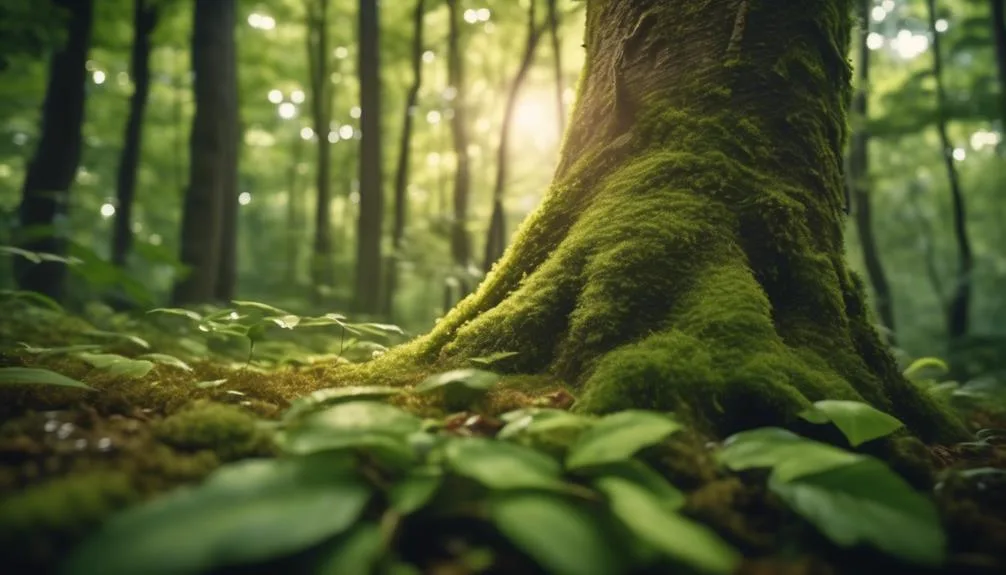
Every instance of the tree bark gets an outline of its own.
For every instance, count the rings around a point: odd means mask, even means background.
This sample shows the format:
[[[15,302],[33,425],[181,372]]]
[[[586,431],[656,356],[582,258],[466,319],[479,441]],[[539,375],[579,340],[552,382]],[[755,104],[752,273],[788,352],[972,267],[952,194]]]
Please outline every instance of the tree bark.
[[[93,14],[93,0],[54,0],[68,15],[67,42],[53,55],[49,67],[49,76],[42,112],[40,140],[28,165],[18,212],[21,229],[18,245],[24,250],[65,255],[67,246],[60,220],[66,216],[69,190],[74,181],[80,160],[85,99],[86,63],[91,41]],[[54,262],[33,263],[18,257],[14,262],[14,274],[20,289],[38,292],[58,300],[62,298],[65,264]]]
[[[296,285],[300,280],[301,243],[304,239],[302,222],[303,208],[301,202],[299,169],[302,159],[304,140],[300,133],[295,133],[291,153],[291,161],[288,172],[287,181],[287,209],[286,282],[288,286]]]
[[[130,99],[129,113],[125,130],[124,143],[117,174],[117,203],[114,224],[111,255],[112,263],[122,268],[126,268],[126,262],[133,243],[132,222],[133,207],[142,141],[143,124],[150,88],[150,71],[151,37],[157,21],[158,9],[156,4],[152,5],[146,0],[134,0],[134,39],[131,51],[130,68],[134,89]]]
[[[175,305],[212,301],[215,296],[221,258],[221,244],[226,182],[227,156],[229,147],[227,126],[231,103],[229,90],[221,85],[221,78],[227,78],[230,53],[226,45],[235,25],[235,0],[195,0],[192,46],[192,63],[194,74],[195,111],[190,139],[189,181],[183,205],[180,260],[189,268],[189,272],[175,284],[173,299]]]
[[[547,374],[579,390],[577,409],[588,413],[640,408],[672,410],[718,436],[761,425],[798,425],[797,413],[820,398],[863,400],[899,418],[923,440],[953,440],[967,435],[953,414],[903,378],[870,321],[861,283],[849,270],[843,256],[843,161],[851,73],[846,60],[851,28],[851,0],[806,0],[796,3],[725,0],[697,3],[690,0],[611,0],[587,4],[586,64],[554,181],[540,208],[526,220],[505,255],[479,288],[441,320],[430,334],[384,356],[380,370],[426,357],[432,370],[466,364],[467,358],[516,351],[505,368],[518,373]]]
[[[415,109],[422,84],[422,64],[425,0],[417,0],[413,20],[413,40],[411,62],[413,77],[413,82],[407,92],[395,179],[394,204],[394,215],[392,235],[392,253],[388,260],[388,265],[385,288],[384,314],[389,318],[393,317],[395,293],[397,289],[397,270],[404,237],[408,196],[407,192],[410,158],[410,148]]]
[[[335,281],[332,257],[331,213],[331,144],[329,137],[331,132],[332,102],[330,74],[329,33],[328,10],[330,0],[307,0],[307,44],[311,91],[310,96],[314,131],[317,139],[316,182],[316,204],[313,247],[311,261],[311,278],[317,295],[319,286],[332,286]]]
[[[856,91],[853,98],[851,112],[854,129],[849,157],[849,187],[852,191],[852,202],[854,206],[854,221],[860,240],[867,276],[875,295],[875,306],[881,323],[889,330],[888,341],[892,344],[896,343],[894,310],[891,291],[879,254],[873,228],[870,192],[869,159],[868,149],[870,137],[868,122],[868,108],[870,51],[867,45],[872,0],[859,0],[857,14],[862,27],[858,36],[858,59],[856,67]]]
[[[225,91],[228,101],[223,120],[224,140],[222,196],[222,211],[220,261],[214,294],[217,301],[229,301],[234,299],[237,285],[239,216],[239,175],[240,143],[242,139],[238,78],[237,50],[233,25],[223,32],[226,51],[226,74],[220,78],[221,90]]]
[[[532,64],[537,46],[543,31],[536,27],[535,18],[536,1],[531,0],[528,9],[527,37],[523,54],[518,70],[509,87],[500,134],[498,149],[496,178],[493,193],[493,208],[487,235],[483,264],[483,269],[487,274],[502,255],[506,247],[506,221],[503,200],[506,184],[508,168],[509,133],[519,91]],[[549,14],[549,25],[552,25],[552,15]]]
[[[950,141],[947,130],[946,95],[943,81],[940,36],[936,29],[936,16],[935,0],[927,0],[927,4],[930,34],[932,38],[933,73],[936,84],[936,92],[937,126],[952,199],[953,223],[958,255],[958,271],[946,313],[947,317],[948,335],[951,345],[967,335],[969,323],[973,258],[967,228],[965,204],[953,155],[954,147]]]
[[[458,0],[447,0],[449,11],[448,56],[448,83],[455,91],[451,129],[456,160],[453,200],[453,214],[451,222],[451,255],[456,268],[467,269],[471,260],[471,243],[467,228],[468,210],[470,191],[470,173],[468,154],[468,129],[466,111],[466,92],[464,84],[464,70],[460,45],[460,11],[458,7]],[[467,293],[468,287],[463,285],[462,292]]]
[[[362,135],[360,150],[360,195],[357,242],[355,310],[367,314],[378,314],[382,311],[381,276],[384,268],[382,258],[383,188],[382,173],[380,64],[379,41],[379,13],[377,0],[360,0],[359,25],[359,62],[361,109],[360,123]]]

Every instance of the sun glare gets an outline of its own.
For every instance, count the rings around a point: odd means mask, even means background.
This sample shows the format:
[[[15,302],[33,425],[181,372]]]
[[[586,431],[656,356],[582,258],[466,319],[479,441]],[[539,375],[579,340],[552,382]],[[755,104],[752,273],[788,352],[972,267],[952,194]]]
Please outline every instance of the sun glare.
[[[519,97],[515,106],[511,130],[511,136],[519,148],[521,142],[532,141],[539,150],[545,150],[558,144],[559,137],[556,105],[554,97],[549,98],[547,94],[531,94]]]

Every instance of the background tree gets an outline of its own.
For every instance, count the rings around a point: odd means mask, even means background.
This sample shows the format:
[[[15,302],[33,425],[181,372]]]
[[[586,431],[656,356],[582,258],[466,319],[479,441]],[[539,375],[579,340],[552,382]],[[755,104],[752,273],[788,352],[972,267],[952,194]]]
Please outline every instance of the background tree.
[[[450,244],[453,262],[456,269],[463,272],[468,269],[471,258],[471,244],[468,229],[470,190],[470,174],[468,148],[469,142],[466,110],[467,102],[463,59],[461,49],[460,12],[458,0],[447,0],[449,24],[447,56],[448,76],[448,86],[452,94],[452,115],[450,123],[456,165],[455,170],[453,192],[453,210],[451,222]],[[459,280],[462,296],[471,289],[466,282]]]
[[[23,249],[59,255],[66,255],[65,223],[59,220],[67,214],[69,192],[78,169],[81,153],[82,127],[84,119],[86,62],[91,40],[93,9],[93,0],[54,0],[55,4],[67,13],[67,33],[65,42],[51,58],[45,100],[42,107],[41,136],[25,175],[19,209],[20,237],[19,246]],[[59,300],[62,296],[65,267],[61,262],[45,261],[37,264],[19,258],[15,263],[14,274],[21,289],[35,291]]]
[[[330,75],[329,16],[329,0],[305,0],[307,7],[306,35],[309,70],[310,101],[317,148],[315,180],[316,201],[311,269],[311,277],[315,286],[331,286],[335,280],[332,265],[332,238],[330,217],[331,193],[331,132],[332,100]]]

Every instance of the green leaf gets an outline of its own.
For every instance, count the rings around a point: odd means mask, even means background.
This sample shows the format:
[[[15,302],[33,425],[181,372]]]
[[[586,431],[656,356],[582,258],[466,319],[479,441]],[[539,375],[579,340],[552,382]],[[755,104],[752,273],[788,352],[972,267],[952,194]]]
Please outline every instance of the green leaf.
[[[524,414],[510,420],[497,434],[497,439],[509,440],[557,455],[563,455],[592,424],[595,418],[556,409],[540,408],[532,408],[525,410],[521,410]]]
[[[191,310],[180,308],[156,308],[146,312],[149,314],[158,313],[162,314],[180,316],[195,321],[202,321],[203,317],[199,314]]]
[[[676,513],[665,510],[658,499],[648,490],[630,481],[617,477],[602,477],[595,482],[595,486],[607,497],[613,512],[634,535],[654,546],[671,558],[704,572],[725,574],[733,572],[740,560],[740,554],[709,528]]]
[[[443,473],[439,467],[429,466],[413,468],[404,478],[390,488],[388,495],[390,507],[400,514],[405,515],[415,512],[425,506],[434,496],[442,483]]]
[[[47,385],[69,387],[92,390],[93,388],[83,383],[47,369],[20,367],[0,367],[0,385],[17,385],[21,384],[38,385]]]
[[[463,409],[478,401],[501,379],[500,375],[491,372],[470,368],[451,371],[429,377],[415,387],[414,391],[421,394],[442,391],[445,405],[448,409]]]
[[[368,333],[372,335],[405,335],[404,331],[399,326],[391,324],[375,323],[354,323],[349,325],[364,333]]]
[[[799,416],[810,422],[819,424],[831,422],[843,433],[852,446],[857,446],[868,441],[889,435],[904,425],[899,420],[867,404],[856,401],[832,400],[822,400],[814,403],[812,407],[800,413]]]
[[[444,453],[449,468],[456,473],[474,480],[490,488],[499,490],[528,488],[563,489],[565,485],[560,478],[562,468],[557,461],[546,455],[528,448],[510,443],[481,437],[454,438],[446,444]]]
[[[95,354],[84,352],[76,354],[76,356],[96,368],[106,372],[112,375],[130,378],[141,378],[148,374],[152,369],[154,365],[152,361],[131,359],[117,354]]]
[[[261,302],[237,300],[233,300],[231,303],[239,307],[248,307],[275,314],[282,316],[291,315],[289,312],[281,309]]]
[[[494,498],[490,513],[495,526],[518,548],[532,558],[548,572],[557,575],[613,575],[627,571],[621,564],[619,554],[609,542],[609,537],[595,517],[584,509],[557,495],[528,492],[510,492]]]
[[[55,300],[41,293],[27,290],[0,290],[0,294],[15,299],[27,300],[31,301],[58,312],[65,312],[64,308]]]
[[[903,372],[904,377],[911,380],[915,379],[922,372],[930,369],[935,370],[941,375],[949,374],[949,367],[946,362],[938,358],[932,357],[925,357],[914,360]]]
[[[742,432],[729,437],[717,455],[720,463],[735,471],[761,467],[772,468],[773,477],[781,481],[788,481],[804,475],[822,472],[833,468],[845,466],[863,460],[863,457],[832,446],[806,439],[783,429],[769,427]]]
[[[300,323],[301,319],[300,316],[289,314],[282,316],[269,318],[269,320],[276,324],[278,326],[285,329],[293,329]]]
[[[490,354],[486,356],[469,358],[468,361],[473,364],[483,367],[490,367],[494,364],[503,360],[519,355],[519,353],[517,352],[508,351],[510,352],[498,352]]]
[[[686,496],[665,478],[643,462],[633,459],[628,459],[604,466],[590,468],[591,474],[597,477],[613,477],[625,480],[645,489],[651,493],[662,509],[671,512],[679,510],[686,503]]]
[[[597,421],[590,429],[583,433],[570,450],[566,463],[567,468],[572,469],[603,464],[628,459],[641,449],[659,442],[672,433],[682,428],[681,424],[668,416],[649,411],[627,410],[606,416]]]
[[[134,344],[143,349],[150,349],[150,344],[145,340],[135,335],[122,333],[98,330],[90,330],[81,334],[101,338],[126,340]]]
[[[934,567],[944,563],[946,552],[946,543],[938,512],[931,500],[914,491],[903,479],[878,460],[866,458],[852,464],[800,477],[790,481],[770,481],[770,488],[796,512],[813,524],[826,536],[841,547],[851,547],[861,543],[866,543],[908,562]]]
[[[43,357],[81,352],[86,352],[100,350],[103,346],[95,344],[85,344],[64,346],[48,348],[44,348],[34,347],[28,344],[20,342],[24,352],[37,355]]]
[[[171,366],[182,370],[191,372],[192,368],[185,362],[173,356],[159,353],[151,353],[138,356],[137,359],[146,359],[158,363]]]
[[[370,496],[370,488],[352,473],[352,460],[325,455],[300,458],[246,461],[222,467],[199,487],[181,489],[115,516],[97,533],[76,549],[64,566],[69,575],[110,575],[143,573],[149,575],[206,572],[223,566],[259,562],[302,550],[345,531],[359,518]]]
[[[316,390],[308,395],[295,399],[288,410],[283,415],[283,420],[291,420],[302,416],[307,413],[329,405],[356,400],[366,400],[379,399],[399,394],[403,389],[389,386],[367,385],[349,386]]]
[[[382,403],[369,401],[353,401],[340,404],[308,415],[280,435],[280,444],[287,453],[305,454],[334,449],[362,449],[385,457],[395,462],[407,462],[415,459],[415,453],[409,443],[408,436],[421,428],[422,423],[420,419],[396,407]]]
[[[317,575],[341,575],[358,574],[362,575],[374,572],[374,568],[382,555],[384,546],[383,536],[380,525],[368,522],[357,526],[334,542],[324,553],[319,564],[312,572]]]

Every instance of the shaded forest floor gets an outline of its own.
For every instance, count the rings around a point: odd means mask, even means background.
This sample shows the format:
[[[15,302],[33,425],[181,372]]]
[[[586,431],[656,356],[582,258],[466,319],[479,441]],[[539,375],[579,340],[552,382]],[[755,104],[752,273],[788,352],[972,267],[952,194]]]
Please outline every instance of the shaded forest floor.
[[[0,572],[9,573],[50,573],[69,552],[114,513],[183,485],[195,485],[224,463],[279,454],[271,425],[299,398],[321,388],[331,387],[347,364],[381,352],[381,346],[347,340],[344,328],[305,335],[279,326],[262,337],[249,363],[245,339],[225,337],[216,342],[181,318],[123,315],[96,305],[83,317],[18,301],[0,303],[0,344],[3,350],[0,367],[45,368],[88,384],[94,391],[52,386],[0,385]],[[963,414],[979,437],[961,445],[927,445],[919,461],[893,465],[915,488],[932,493],[948,539],[947,562],[941,569],[925,569],[896,561],[865,546],[840,549],[786,507],[765,485],[765,473],[727,473],[712,457],[718,443],[687,429],[638,452],[638,456],[686,495],[681,513],[708,526],[744,556],[737,573],[936,573],[1006,573],[1006,416],[972,408]],[[544,572],[540,565],[483,520],[432,513],[415,513],[397,525],[388,547],[414,572],[442,574]],[[560,386],[550,385],[531,392],[525,388],[494,391],[479,410],[446,411],[433,396],[397,395],[387,401],[436,423],[439,435],[493,437],[506,425],[500,415],[521,407],[569,408],[574,398]],[[311,550],[225,572],[295,572],[311,563]],[[152,366],[124,363],[101,364],[100,354],[153,362]],[[653,567],[632,572],[667,572],[665,563]]]

